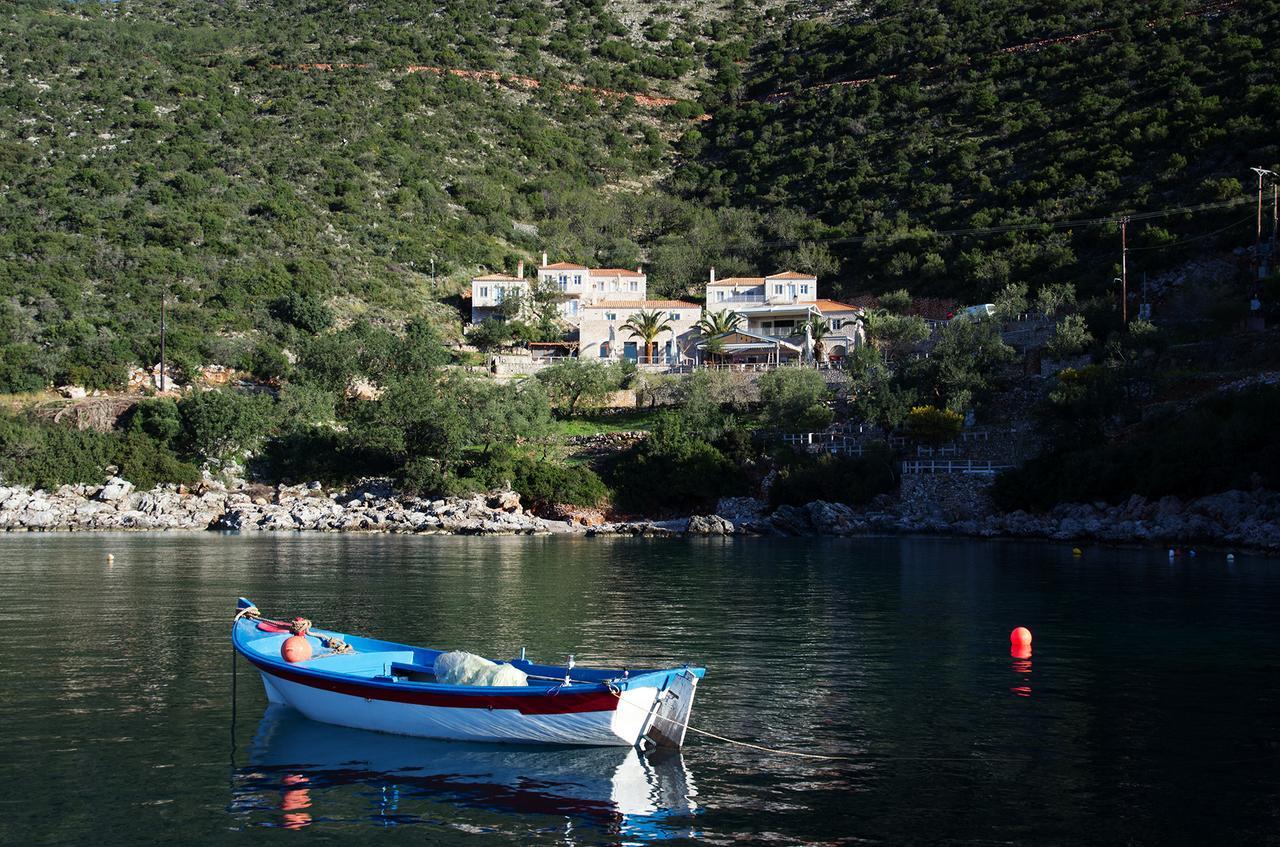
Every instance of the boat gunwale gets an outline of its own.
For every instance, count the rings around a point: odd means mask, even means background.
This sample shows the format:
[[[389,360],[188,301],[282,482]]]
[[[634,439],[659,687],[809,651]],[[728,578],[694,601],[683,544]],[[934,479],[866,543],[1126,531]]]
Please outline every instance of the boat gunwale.
[[[249,649],[246,645],[257,638],[244,638],[246,629],[256,632],[256,619],[246,617],[237,620],[232,627],[233,649],[262,672],[283,677],[293,676],[384,692],[416,692],[454,697],[475,698],[515,697],[525,699],[549,698],[578,700],[588,695],[612,694],[611,687],[621,690],[653,684],[672,673],[690,671],[701,677],[705,672],[704,668],[687,666],[639,671],[624,678],[619,676],[600,682],[574,680],[571,685],[525,686],[468,686],[407,680],[390,680],[367,677],[288,662],[281,657]],[[344,635],[385,645],[389,649],[397,649],[411,652],[428,648],[355,636]],[[331,630],[313,629],[313,633],[336,637],[345,637]],[[584,669],[598,672],[623,674],[626,670]],[[458,703],[460,707],[483,707],[488,704]],[[564,670],[568,669],[526,663],[531,667]],[[261,637],[270,637],[265,632]]]

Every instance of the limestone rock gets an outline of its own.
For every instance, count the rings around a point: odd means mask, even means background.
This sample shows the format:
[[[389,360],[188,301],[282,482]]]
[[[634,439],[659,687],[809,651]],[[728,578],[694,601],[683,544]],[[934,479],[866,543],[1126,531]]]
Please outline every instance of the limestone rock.
[[[511,513],[522,513],[521,501],[519,493],[512,490],[505,490],[496,493],[488,498],[487,504],[489,508]]]
[[[725,536],[734,534],[735,527],[733,523],[720,515],[695,515],[690,517],[685,530],[685,534],[696,535],[712,535]]]
[[[122,499],[134,490],[134,485],[130,482],[117,476],[110,478],[97,495],[98,500],[106,502],[113,502]]]
[[[820,501],[815,501],[806,505],[809,522],[819,535],[846,535],[863,530],[866,525],[858,517],[854,510],[845,504]]]
[[[772,515],[769,522],[774,529],[782,534],[792,536],[803,536],[812,534],[813,528],[810,522],[807,508],[788,505],[782,505],[777,508]]]

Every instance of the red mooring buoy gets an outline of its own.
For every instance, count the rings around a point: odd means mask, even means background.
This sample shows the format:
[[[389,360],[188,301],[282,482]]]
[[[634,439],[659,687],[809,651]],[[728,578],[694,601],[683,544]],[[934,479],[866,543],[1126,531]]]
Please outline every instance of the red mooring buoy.
[[[1028,659],[1031,655],[1032,633],[1025,627],[1017,627],[1010,633],[1011,655],[1017,659]]]

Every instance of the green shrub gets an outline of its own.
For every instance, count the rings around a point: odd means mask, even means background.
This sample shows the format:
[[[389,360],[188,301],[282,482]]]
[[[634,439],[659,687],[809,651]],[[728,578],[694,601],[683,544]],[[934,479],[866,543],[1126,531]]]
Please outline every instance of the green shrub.
[[[938,442],[950,441],[959,435],[963,425],[964,416],[949,409],[939,409],[931,405],[912,407],[906,418],[905,425],[907,433],[912,437],[917,439]]]
[[[262,446],[250,468],[255,477],[272,482],[285,482],[294,484],[316,480],[331,484],[349,483],[363,477],[393,474],[398,468],[380,455],[359,449],[351,441],[347,433],[328,426],[297,425],[267,440]]]
[[[648,514],[678,514],[712,507],[719,497],[746,493],[748,480],[744,469],[694,431],[675,412],[662,415],[649,437],[605,467],[605,479],[616,493],[616,501],[621,510]]]
[[[203,458],[224,459],[238,456],[256,447],[269,433],[274,418],[271,399],[265,395],[244,393],[226,390],[197,391],[184,398],[178,406],[182,419],[186,450]]]
[[[0,421],[0,473],[5,483],[51,489],[63,484],[101,482],[106,468],[114,459],[113,441],[110,435],[90,430],[79,430],[61,425],[13,418]]]
[[[131,433],[114,439],[113,462],[118,468],[119,475],[135,484],[138,488],[151,488],[157,485],[169,483],[193,485],[201,480],[200,471],[194,464],[180,460],[175,454],[147,436],[137,433]]]
[[[760,395],[768,425],[776,429],[795,432],[819,430],[830,424],[833,414],[826,405],[828,390],[822,374],[816,370],[804,368],[780,368],[764,374],[759,381]]]
[[[439,461],[428,456],[414,456],[405,463],[400,474],[401,487],[407,493],[415,495],[437,497],[458,496],[470,493],[474,485],[468,480],[462,480],[446,471]]]
[[[46,387],[50,378],[40,367],[40,349],[32,344],[0,344],[0,393],[36,391]]]
[[[882,445],[859,457],[823,455],[818,457],[804,457],[790,466],[782,468],[769,491],[770,501],[775,505],[800,505],[817,500],[860,506],[870,502],[876,495],[893,491],[897,484],[896,464],[891,451]]]
[[[609,491],[598,475],[586,466],[566,466],[540,459],[525,457],[516,462],[511,483],[513,489],[519,492],[525,505],[537,508],[559,503],[581,506],[596,506],[608,497]]]
[[[273,311],[279,319],[294,326],[303,332],[314,335],[324,331],[333,324],[334,315],[320,296],[307,292],[294,291],[274,303]]]
[[[592,361],[573,358],[562,361],[540,370],[537,375],[556,409],[566,415],[572,415],[582,407],[591,407],[601,404],[609,394],[617,389],[620,374],[617,369]]]
[[[252,348],[241,369],[249,371],[256,378],[262,380],[275,380],[284,377],[290,371],[290,363],[280,348],[267,342],[260,342]]]
[[[20,418],[0,418],[0,474],[6,483],[51,489],[64,484],[99,483],[105,478],[107,466],[116,466],[119,474],[141,488],[149,488],[162,483],[195,484],[201,477],[195,465],[183,461],[161,441],[147,433],[141,426],[123,433],[76,429],[60,424]]]
[[[127,411],[120,422],[124,432],[131,434],[142,434],[167,447],[174,446],[182,433],[182,419],[176,401],[170,398],[154,398],[140,401]]]
[[[1085,317],[1079,314],[1071,314],[1058,321],[1053,335],[1046,344],[1045,352],[1050,358],[1063,359],[1076,356],[1085,351],[1093,342],[1093,338],[1087,329]]]

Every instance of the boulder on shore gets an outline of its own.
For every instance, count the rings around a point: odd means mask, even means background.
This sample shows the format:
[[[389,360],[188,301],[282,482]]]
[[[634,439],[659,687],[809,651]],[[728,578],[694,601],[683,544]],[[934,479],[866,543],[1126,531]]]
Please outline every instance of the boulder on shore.
[[[684,532],[689,535],[720,536],[726,536],[734,534],[735,529],[733,523],[725,518],[718,515],[693,515],[689,520]]]

